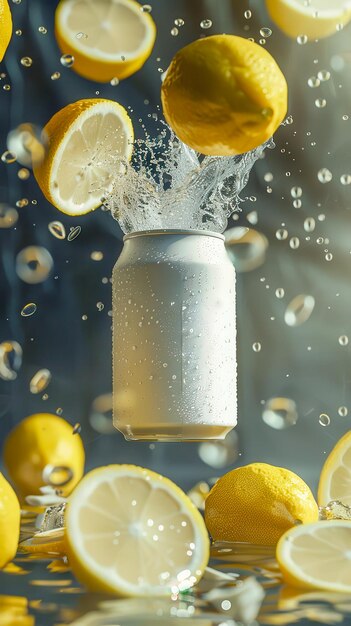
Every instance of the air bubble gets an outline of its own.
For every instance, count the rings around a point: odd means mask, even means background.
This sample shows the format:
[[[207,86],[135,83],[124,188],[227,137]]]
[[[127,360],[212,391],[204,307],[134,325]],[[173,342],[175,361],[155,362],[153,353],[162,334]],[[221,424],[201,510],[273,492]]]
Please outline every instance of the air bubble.
[[[117,77],[113,77],[110,81],[111,86],[117,86],[119,83],[119,79]]]
[[[261,351],[261,347],[262,347],[260,342],[255,342],[252,344],[252,348],[254,352],[259,352]]]
[[[313,232],[315,228],[315,221],[313,217],[309,217],[304,220],[304,230],[307,232]]]
[[[184,24],[185,23],[183,19],[181,18],[176,18],[174,21],[175,26],[180,27],[182,27]]]
[[[43,368],[45,369],[38,370],[34,375],[31,380],[29,386],[31,394],[36,394],[40,393],[45,390],[48,386],[51,380],[52,376],[50,370]]]
[[[329,71],[327,70],[320,70],[317,75],[319,80],[322,82],[328,81],[330,79],[331,75]]]
[[[284,297],[285,293],[285,292],[283,288],[277,288],[275,292],[275,294],[278,299],[282,299]]]
[[[9,206],[3,203],[0,203],[0,228],[11,228],[17,222],[18,218],[18,213],[16,209]]]
[[[327,261],[331,261],[333,258],[333,254],[329,252],[325,255],[326,262]]]
[[[303,45],[307,43],[308,42],[308,38],[307,35],[302,34],[297,36],[296,40],[299,45]]]
[[[299,199],[295,199],[293,202],[293,207],[296,208],[301,208],[302,204],[302,201]]]
[[[9,133],[7,139],[8,149],[17,156],[15,157],[19,163],[24,166],[32,166],[41,162],[44,157],[47,144],[47,137],[43,130],[39,126],[29,123],[23,123]]]
[[[308,80],[307,82],[308,86],[312,88],[316,88],[320,86],[320,81],[317,77],[313,76],[311,76]]]
[[[342,185],[347,185],[351,184],[351,174],[344,174],[340,176],[340,181]]]
[[[63,66],[69,68],[74,64],[74,56],[70,54],[65,54],[60,57],[60,61]]]
[[[59,79],[61,75],[60,72],[57,71],[52,74],[51,75],[51,80],[57,80]]]
[[[209,19],[205,19],[200,22],[200,27],[203,29],[208,29],[212,27],[212,21]]]
[[[22,57],[20,61],[22,66],[27,67],[31,67],[33,62],[32,58],[31,58],[27,56],[26,57]]]
[[[44,26],[40,26],[38,29],[39,32],[43,34],[47,34],[47,30]]]
[[[68,235],[67,238],[68,241],[72,241],[76,239],[80,234],[82,229],[81,230],[81,226],[77,226],[75,227],[71,227]]]
[[[329,183],[332,179],[333,176],[331,171],[329,169],[325,168],[322,168],[318,171],[317,176],[319,181],[324,184]]]
[[[280,397],[275,397],[266,402],[262,415],[263,421],[269,426],[277,430],[281,430],[295,425],[298,420],[298,416],[296,404],[294,401],[288,398]]]
[[[15,162],[17,158],[16,156],[17,155],[12,152],[8,150],[1,155],[1,161],[7,164],[11,164]]]
[[[141,11],[147,13],[151,13],[152,9],[152,6],[149,4],[145,4],[141,6]]]
[[[53,221],[48,224],[48,229],[51,234],[56,238],[60,240],[62,240],[66,238],[66,233],[64,225],[59,221]]]
[[[0,378],[7,381],[15,380],[17,378],[17,374],[22,364],[22,357],[23,353],[22,349],[20,345],[17,341],[3,341],[0,345]]]
[[[271,29],[267,27],[264,27],[259,30],[261,36],[267,38],[272,35],[272,31]]]
[[[29,303],[25,305],[21,311],[21,316],[26,317],[32,316],[35,313],[37,309],[37,305],[34,303]]]
[[[293,327],[299,326],[306,322],[310,317],[313,311],[315,304],[315,300],[313,296],[300,294],[292,299],[288,305],[285,312],[284,316],[284,320],[287,325]]]
[[[27,180],[30,176],[30,171],[26,168],[21,168],[17,173],[18,178],[21,180]]]
[[[298,237],[292,237],[289,242],[289,245],[291,249],[295,249],[299,248],[300,244],[300,241]]]
[[[302,188],[298,186],[294,186],[296,187],[292,187],[290,191],[292,197],[295,198],[300,198],[302,195]]]
[[[81,40],[79,39],[84,39],[88,38],[87,34],[83,32],[79,32],[75,35],[76,39]]]
[[[180,33],[179,32],[178,28],[174,27],[173,27],[170,32],[170,33],[172,36],[176,36]]]
[[[276,238],[279,240],[283,240],[287,239],[288,235],[288,231],[285,229],[278,229],[276,232]]]
[[[90,256],[91,259],[97,262],[102,260],[104,256],[102,251],[93,251]]]
[[[319,98],[315,100],[315,106],[318,108],[325,108],[326,104],[327,104],[326,99],[322,98]]]
[[[349,339],[347,335],[341,335],[338,340],[339,344],[344,347],[348,345],[349,341]]]
[[[319,417],[319,424],[324,427],[329,426],[331,421],[329,415],[328,415],[325,413],[321,413]]]
[[[252,12],[250,10],[246,10],[244,13],[244,17],[247,19],[250,19],[252,16]]]
[[[16,272],[20,279],[28,284],[37,284],[45,281],[48,277],[53,267],[53,260],[51,255],[47,249],[39,246],[29,246],[20,252],[19,252],[16,258]]]

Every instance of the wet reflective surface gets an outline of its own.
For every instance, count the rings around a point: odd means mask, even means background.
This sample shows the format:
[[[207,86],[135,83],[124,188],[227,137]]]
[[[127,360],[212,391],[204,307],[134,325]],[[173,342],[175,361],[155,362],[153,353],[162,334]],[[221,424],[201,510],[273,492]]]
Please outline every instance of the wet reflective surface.
[[[25,626],[50,626],[54,624],[74,624],[81,626],[116,626],[150,624],[162,624],[172,626],[185,619],[190,624],[201,626],[236,626],[243,623],[254,625],[274,625],[297,624],[301,625],[334,624],[349,625],[351,621],[351,597],[343,594],[292,589],[282,584],[272,547],[241,544],[217,543],[212,547],[211,567],[228,576],[222,576],[211,570],[196,591],[187,592],[172,600],[152,598],[140,599],[120,599],[86,592],[76,581],[64,559],[39,555],[18,554],[17,558],[0,573],[0,603],[1,623]],[[261,598],[264,592],[264,597],[260,610]]]

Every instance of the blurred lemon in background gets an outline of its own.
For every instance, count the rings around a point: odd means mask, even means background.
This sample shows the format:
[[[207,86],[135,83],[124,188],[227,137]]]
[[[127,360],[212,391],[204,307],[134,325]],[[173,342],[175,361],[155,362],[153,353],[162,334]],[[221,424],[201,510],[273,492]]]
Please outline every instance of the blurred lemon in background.
[[[143,6],[133,0],[99,0],[93,3],[89,0],[61,0],[57,8],[55,16],[55,33],[58,45],[63,53],[75,57],[71,68],[77,73],[90,80],[101,82],[111,81],[115,84],[139,70],[151,54],[156,35],[156,27],[152,18]]]
[[[201,578],[209,559],[209,538],[202,516],[186,494],[170,480],[150,470],[130,465],[111,465],[90,471],[75,489],[68,502],[65,518],[66,526],[67,554],[73,570],[78,579],[91,590],[129,596],[169,596],[174,589],[184,591],[191,587]]]
[[[298,523],[305,523],[318,521],[318,507],[311,491],[307,485],[299,476],[287,469],[263,463],[254,463],[233,470],[221,477],[211,490],[205,501],[205,521],[212,538],[219,541],[246,542],[257,544],[275,544],[284,532]]]
[[[276,557],[285,581],[295,588],[320,589],[339,592],[351,593],[350,561],[351,557],[351,522],[342,520],[330,520],[311,524],[307,524],[291,529],[282,536],[277,544]]]
[[[266,6],[271,18],[278,27],[287,35],[293,38],[304,36],[310,39],[323,38],[331,35],[342,29],[351,19],[351,6],[349,1],[341,0],[309,0],[307,3],[306,0],[266,0]]]
[[[13,559],[16,553],[19,539],[20,525],[20,505],[17,497],[11,486],[0,472],[0,568],[4,567],[9,561]]]
[[[10,433],[5,441],[3,454],[4,462],[11,481],[21,497],[39,493],[39,488],[47,484],[60,488],[64,495],[68,495],[83,476],[85,457],[83,444],[79,434],[73,434],[73,427],[62,418],[52,414],[42,413],[29,416],[20,422]]]
[[[318,504],[325,507],[330,501],[339,500],[345,505],[351,506],[351,431],[349,431],[339,440],[328,456],[323,466],[320,477],[318,489]]]
[[[7,0],[0,0],[0,62],[1,62],[6,52],[8,46],[11,39],[12,33],[12,18],[10,8]]]
[[[83,99],[68,105],[60,110],[52,117],[43,130],[48,142],[48,146],[44,159],[32,167],[35,177],[45,197],[59,210],[69,215],[78,216],[89,212],[101,205],[104,194],[107,193],[114,173],[119,171],[121,159],[130,159],[132,153],[134,136],[132,123],[124,107],[111,100],[103,99]]]
[[[284,76],[272,56],[261,46],[238,36],[224,34],[206,37],[195,41],[178,51],[168,68],[162,87],[161,95],[164,115],[167,122],[182,141],[194,149],[206,155],[228,156],[249,151],[260,145],[270,138],[284,118],[287,110],[287,85]]]

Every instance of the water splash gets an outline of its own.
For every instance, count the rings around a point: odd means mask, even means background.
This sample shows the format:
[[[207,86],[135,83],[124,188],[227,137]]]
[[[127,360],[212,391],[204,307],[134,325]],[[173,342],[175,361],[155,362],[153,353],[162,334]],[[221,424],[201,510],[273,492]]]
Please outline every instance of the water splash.
[[[104,200],[104,204],[118,222],[125,233],[147,230],[162,229],[196,229],[223,232],[226,228],[228,217],[237,210],[240,200],[239,194],[247,183],[251,169],[256,160],[261,157],[265,149],[275,147],[272,139],[250,152],[229,157],[207,156],[203,157],[181,142],[165,124],[157,137],[152,138],[146,133],[145,138],[136,140],[131,162],[121,161],[116,168],[117,173],[113,180],[111,191]]]

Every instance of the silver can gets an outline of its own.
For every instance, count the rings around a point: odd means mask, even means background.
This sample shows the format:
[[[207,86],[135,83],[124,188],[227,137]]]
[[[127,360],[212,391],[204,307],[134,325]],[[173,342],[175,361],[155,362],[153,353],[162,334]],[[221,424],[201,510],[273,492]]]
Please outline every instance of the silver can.
[[[115,427],[122,432],[127,440],[155,440],[162,441],[222,439],[236,424],[236,351],[235,270],[226,253],[223,235],[214,232],[189,230],[139,231],[125,236],[123,249],[113,271],[113,418]]]

